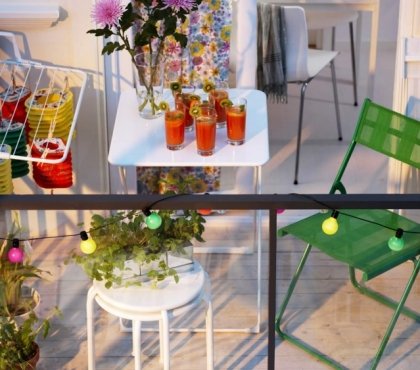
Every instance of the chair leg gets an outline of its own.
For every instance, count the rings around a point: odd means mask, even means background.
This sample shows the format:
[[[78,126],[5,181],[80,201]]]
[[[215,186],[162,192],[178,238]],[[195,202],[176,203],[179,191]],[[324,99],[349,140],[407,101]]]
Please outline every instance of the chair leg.
[[[303,83],[302,82],[300,98],[299,115],[298,129],[297,140],[296,159],[295,164],[295,170],[294,185],[298,184],[298,175],[299,167],[300,149],[301,141],[302,125],[303,117],[304,101],[306,88],[308,84],[311,81],[307,81]]]
[[[299,263],[294,275],[292,279],[285,297],[282,303],[276,316],[275,325],[275,329],[278,335],[284,340],[286,340],[322,362],[330,366],[335,369],[340,370],[342,369],[342,366],[338,363],[321,352],[296,337],[281,330],[280,326],[284,313],[289,302],[298,280],[312,248],[311,244],[307,246],[304,253]]]
[[[135,370],[141,370],[141,321],[137,320],[133,320],[132,325],[132,337],[133,353],[135,366]]]
[[[299,278],[304,266],[306,262],[312,247],[311,245],[307,245],[307,246],[290,283],[288,289],[276,316],[275,325],[275,329],[280,337],[285,338],[286,334],[282,331],[280,327],[282,318],[286,309]]]
[[[93,315],[94,307],[93,309],[94,299],[96,294],[93,287],[91,287],[88,292],[87,297],[86,309],[87,317],[87,339],[88,361],[88,370],[95,370],[95,343],[94,322]]]
[[[338,135],[338,140],[341,141],[342,139],[341,121],[340,116],[339,106],[338,95],[336,79],[335,66],[334,61],[331,61],[330,63],[332,79],[333,89],[335,108],[337,125]]]
[[[392,317],[388,327],[379,347],[373,363],[371,369],[375,370],[382,356],[389,339],[397,321],[415,281],[420,269],[420,257],[415,264],[414,269],[404,291],[402,296]]]
[[[358,104],[357,82],[356,68],[355,55],[354,37],[353,26],[353,22],[349,22],[350,43],[351,49],[351,54],[352,72],[353,84],[354,102],[354,106],[357,106]]]
[[[394,310],[398,307],[398,302],[395,301],[386,296],[382,295],[381,293],[377,292],[358,282],[355,275],[355,268],[349,267],[350,276],[350,280],[352,284],[360,293],[369,297],[390,308]],[[420,314],[406,307],[403,307],[401,313],[410,318],[420,323]]]

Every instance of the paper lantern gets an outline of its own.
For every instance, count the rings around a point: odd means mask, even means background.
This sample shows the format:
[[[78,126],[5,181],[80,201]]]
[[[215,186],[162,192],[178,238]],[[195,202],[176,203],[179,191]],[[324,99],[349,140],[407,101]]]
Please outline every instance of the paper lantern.
[[[38,186],[48,189],[61,188],[67,188],[73,186],[72,169],[72,163],[71,152],[69,152],[66,159],[60,163],[54,164],[38,162],[33,162],[33,176],[34,180]],[[38,139],[34,140],[31,153],[34,158],[56,159],[60,159],[64,156],[65,144],[61,138],[52,138],[50,139]]]

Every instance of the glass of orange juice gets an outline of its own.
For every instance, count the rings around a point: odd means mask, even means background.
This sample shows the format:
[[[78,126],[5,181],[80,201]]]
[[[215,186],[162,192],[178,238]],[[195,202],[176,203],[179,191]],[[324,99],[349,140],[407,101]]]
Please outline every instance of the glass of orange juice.
[[[225,107],[226,114],[227,130],[227,140],[229,144],[234,145],[242,145],[245,141],[246,119],[246,108],[247,102],[245,98],[240,97],[231,99],[229,104]]]
[[[219,82],[214,89],[209,92],[209,100],[211,104],[215,107],[217,114],[217,128],[221,128],[225,127],[226,123],[226,113],[224,107],[222,107],[220,103],[225,99],[228,99],[229,95],[228,92],[228,84],[223,82]]]
[[[182,149],[184,145],[185,133],[185,116],[184,111],[176,108],[174,109],[170,109],[165,112],[165,127],[166,145],[169,150],[177,150]]]
[[[217,114],[215,108],[208,104],[203,104],[198,106],[199,108],[198,112],[195,118],[196,141],[197,145],[197,151],[199,155],[205,156],[209,156],[213,155],[215,149],[216,135],[216,128]]]
[[[175,95],[175,104],[178,110],[184,110],[185,130],[190,132],[194,126],[194,121],[193,117],[189,113],[190,108],[195,104],[199,104],[200,100],[200,96],[197,95],[192,92],[182,92]]]

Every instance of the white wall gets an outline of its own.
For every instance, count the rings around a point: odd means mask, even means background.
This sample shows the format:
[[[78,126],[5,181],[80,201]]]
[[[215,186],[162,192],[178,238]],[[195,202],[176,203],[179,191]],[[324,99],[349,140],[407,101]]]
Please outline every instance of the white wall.
[[[379,23],[378,38],[378,42],[391,42],[395,43],[397,38],[398,22],[399,6],[400,0],[378,0],[380,5]],[[369,42],[370,24],[370,16],[366,11],[362,16],[362,42]],[[349,38],[347,25],[343,25],[337,28],[336,38],[337,42],[348,42]]]
[[[17,30],[10,26],[4,27],[5,22],[0,21],[0,30],[6,31],[11,30],[15,32],[22,58],[36,61],[45,64],[50,64],[81,69],[88,73],[88,81],[76,128],[77,134],[72,143],[72,151],[74,175],[74,185],[71,189],[56,190],[55,193],[82,193],[87,194],[108,192],[107,146],[107,128],[104,101],[104,89],[102,79],[102,58],[98,53],[98,39],[91,35],[86,34],[87,29],[93,28],[90,18],[92,1],[82,0],[51,0],[46,2],[37,0],[0,0],[0,7],[12,4],[18,5],[20,9],[31,9],[44,3],[59,6],[59,20],[51,27],[45,28],[37,26],[20,27]],[[76,224],[86,219],[87,214],[83,212],[20,212],[23,226],[31,229],[31,236],[41,235],[45,234],[47,224],[50,232],[56,229],[59,233],[66,232],[74,232]],[[30,176],[14,180],[15,194],[50,193],[35,185]],[[0,40],[0,59],[13,56],[6,40]]]

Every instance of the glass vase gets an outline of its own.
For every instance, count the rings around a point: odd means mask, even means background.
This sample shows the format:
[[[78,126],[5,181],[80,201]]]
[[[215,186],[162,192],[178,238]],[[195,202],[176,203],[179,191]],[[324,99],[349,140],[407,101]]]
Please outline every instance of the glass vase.
[[[161,116],[164,112],[158,107],[162,99],[164,78],[164,62],[161,54],[153,52],[143,52],[145,53],[140,53],[135,56],[135,83],[138,106],[138,111],[141,117],[148,119],[153,119]]]

